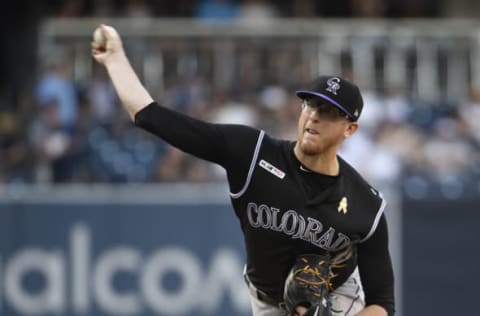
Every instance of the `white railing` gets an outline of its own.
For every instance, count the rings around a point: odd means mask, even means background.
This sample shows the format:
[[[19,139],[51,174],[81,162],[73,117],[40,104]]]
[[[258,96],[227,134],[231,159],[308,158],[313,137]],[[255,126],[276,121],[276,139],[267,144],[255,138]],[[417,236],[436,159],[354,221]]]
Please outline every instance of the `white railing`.
[[[73,60],[73,73],[77,81],[87,81],[92,75],[92,62],[89,51],[89,42],[94,28],[101,23],[107,23],[115,26],[123,36],[127,50],[135,66],[147,85],[162,95],[165,80],[172,76],[197,75],[205,77],[218,87],[223,88],[231,86],[242,69],[239,60],[251,57],[252,69],[258,69],[250,78],[261,84],[263,80],[289,81],[295,67],[307,67],[309,72],[313,76],[319,73],[342,73],[350,77],[363,88],[381,91],[399,90],[413,97],[426,101],[449,100],[454,101],[464,97],[469,85],[480,87],[480,22],[473,20],[458,19],[440,20],[389,20],[281,19],[242,21],[229,24],[223,23],[208,23],[191,19],[136,19],[89,18],[85,19],[51,19],[44,22],[40,32],[39,60],[44,62],[60,46],[66,47]]]

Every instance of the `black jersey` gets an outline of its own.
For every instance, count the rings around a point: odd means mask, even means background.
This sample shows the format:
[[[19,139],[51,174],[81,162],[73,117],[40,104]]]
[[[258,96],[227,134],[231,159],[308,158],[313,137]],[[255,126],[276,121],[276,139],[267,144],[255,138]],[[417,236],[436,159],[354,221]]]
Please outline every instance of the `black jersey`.
[[[298,255],[306,253],[330,253],[334,255],[349,254],[343,266],[333,271],[338,275],[333,279],[334,287],[341,285],[358,265],[367,305],[377,304],[386,308],[389,315],[393,314],[393,274],[389,254],[386,222],[383,214],[385,203],[378,191],[373,188],[347,163],[339,157],[340,172],[338,176],[327,176],[310,171],[296,159],[293,149],[296,142],[272,138],[263,132],[247,126],[207,123],[170,110],[152,103],[135,115],[135,123],[180,149],[201,158],[221,165],[226,169],[232,204],[243,231],[247,253],[247,273],[253,284],[272,298],[280,302],[286,276]]]
[[[356,266],[355,248],[351,246],[368,239],[375,230],[385,205],[378,192],[372,188],[344,161],[340,157],[340,174],[336,177],[323,176],[309,171],[297,160],[293,152],[294,142],[273,139],[260,131],[245,184],[241,191],[231,194],[232,202],[243,229],[247,250],[247,273],[254,284],[267,293],[275,297],[281,297],[285,278],[296,257],[301,254],[314,253],[322,253],[341,254],[351,247],[353,252],[347,266],[336,271],[337,277],[333,279],[334,287],[341,285],[353,271]],[[312,187],[315,181],[326,186],[317,190]]]

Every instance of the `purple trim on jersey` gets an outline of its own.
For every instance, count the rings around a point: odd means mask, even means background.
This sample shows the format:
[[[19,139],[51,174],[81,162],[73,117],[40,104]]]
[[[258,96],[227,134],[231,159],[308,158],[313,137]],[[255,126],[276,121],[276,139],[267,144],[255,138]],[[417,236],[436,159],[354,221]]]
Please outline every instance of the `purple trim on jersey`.
[[[383,213],[387,203],[386,202],[383,198],[382,201],[382,203],[377,213],[370,231],[369,232],[366,237],[359,241],[362,242],[363,242],[370,238],[372,236],[376,229],[380,220],[381,216]]]
[[[300,91],[296,91],[297,96],[301,97],[300,96],[300,94],[304,94],[313,95],[321,98],[329,102],[341,110],[349,116],[350,118],[355,119],[347,109],[343,106],[331,98],[324,94],[312,91],[304,90],[298,90]]]
[[[262,130],[259,135],[255,149],[252,159],[249,171],[247,177],[246,181],[243,187],[238,193],[234,193],[230,192],[230,194],[231,198],[236,199],[243,195],[247,189],[251,180],[252,175],[254,170],[260,149],[261,145],[265,132]]]

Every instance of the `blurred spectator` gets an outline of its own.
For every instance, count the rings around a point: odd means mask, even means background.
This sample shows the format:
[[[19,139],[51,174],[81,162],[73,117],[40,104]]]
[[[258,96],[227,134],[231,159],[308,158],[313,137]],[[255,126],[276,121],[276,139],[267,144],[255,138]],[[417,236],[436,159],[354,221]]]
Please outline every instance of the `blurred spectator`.
[[[199,159],[190,157],[176,148],[171,146],[167,146],[166,152],[158,161],[157,168],[156,181],[165,182],[177,182],[181,181],[196,182],[204,182],[212,179],[211,170],[207,163]]]
[[[459,105],[459,115],[465,124],[465,126],[467,129],[467,134],[471,134],[471,137],[475,140],[477,147],[480,146],[480,92],[473,87],[469,87],[467,94],[466,101]],[[468,133],[469,130],[472,133]]]
[[[108,125],[112,122],[115,109],[117,105],[117,98],[110,80],[109,80],[105,70],[99,67],[94,67],[93,72],[93,78],[87,90],[91,114],[93,115],[92,120],[96,123],[102,125]]]
[[[232,101],[228,101],[220,107],[214,110],[211,114],[211,120],[216,123],[222,123],[239,124],[253,126],[257,126],[259,119],[257,111],[253,108],[252,104],[245,103]]]
[[[259,97],[261,105],[266,108],[270,110],[278,110],[282,108],[286,105],[287,99],[287,93],[284,88],[278,85],[270,85],[261,90]]]
[[[385,148],[392,154],[399,158],[400,163],[401,162],[404,175],[416,173],[425,165],[425,161],[423,153],[423,148],[425,136],[419,129],[405,121],[400,123],[385,123],[377,132],[376,139],[378,143]]]
[[[289,116],[290,113],[288,104],[289,100],[287,92],[285,88],[279,85],[267,85],[265,88],[261,89],[258,96],[259,110],[259,115],[261,115],[260,123],[262,128],[275,135],[285,135],[285,138],[289,139],[292,126],[296,119]],[[299,105],[297,103],[295,107],[298,110]]]
[[[64,182],[70,180],[75,168],[74,158],[71,154],[73,149],[73,141],[72,134],[73,126],[69,126],[68,132],[64,127],[61,116],[60,106],[55,99],[48,103],[44,103],[38,113],[31,127],[30,136],[36,155],[36,181],[41,182]]]
[[[207,88],[205,83],[200,79],[188,76],[183,80],[178,79],[171,83],[167,90],[166,95],[163,102],[168,105],[180,111],[191,114],[198,113],[204,105],[207,99]]]
[[[238,15],[238,6],[235,0],[198,0],[195,9],[195,17],[200,20],[207,21],[213,19],[217,20],[230,21],[234,20]]]
[[[365,106],[362,112],[361,129],[368,134],[372,135],[383,120],[385,119],[386,109],[383,97],[372,91],[365,90],[362,94]]]
[[[180,181],[183,177],[182,171],[184,170],[183,163],[186,158],[184,154],[179,150],[171,146],[168,146],[166,152],[158,162],[157,167],[157,175],[156,179],[161,182],[169,182]]]
[[[457,175],[461,175],[470,168],[472,161],[471,157],[475,157],[474,153],[474,149],[462,136],[457,121],[452,118],[442,118],[434,122],[431,136],[426,141],[424,147],[424,152],[426,160],[426,164],[431,176],[439,180],[447,176]]]
[[[81,149],[79,145],[82,139],[78,134],[78,128],[79,97],[77,89],[74,83],[70,78],[70,69],[65,51],[56,48],[47,61],[45,70],[40,76],[35,89],[35,102],[37,106],[30,131],[30,137],[36,156],[36,180],[40,182],[60,182],[73,181],[75,173],[80,170],[78,163],[81,155]]]
[[[70,68],[67,57],[61,50],[54,50],[48,60],[46,68],[41,75],[35,88],[35,93],[36,103],[40,109],[45,108],[45,111],[51,111],[48,107],[55,103],[58,113],[58,127],[68,132],[73,130],[77,117],[77,106],[78,108],[77,91],[75,85],[70,78]]]

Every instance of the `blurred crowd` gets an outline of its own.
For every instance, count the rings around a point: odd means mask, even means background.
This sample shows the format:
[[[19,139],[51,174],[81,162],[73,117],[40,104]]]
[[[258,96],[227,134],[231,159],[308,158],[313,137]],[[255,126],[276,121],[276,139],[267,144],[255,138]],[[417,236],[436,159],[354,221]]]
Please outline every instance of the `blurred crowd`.
[[[38,74],[33,81],[29,107],[19,110],[13,107],[0,106],[0,183],[123,183],[132,182],[151,183],[184,181],[197,182],[224,180],[224,174],[221,168],[184,154],[133,126],[120,104],[104,69],[98,66],[93,67],[92,81],[79,83],[72,80],[71,61],[53,57],[51,61],[38,66]],[[414,179],[418,176],[436,181],[480,179],[480,95],[474,87],[465,87],[465,97],[454,102],[443,100],[417,100],[402,92],[391,89],[377,90],[363,89],[365,107],[360,122],[361,128],[357,134],[346,141],[340,154],[372,182]],[[157,98],[161,104],[210,122],[246,124],[260,128],[275,136],[295,140],[300,103],[294,92],[306,84],[314,75],[300,66],[292,70],[289,76],[279,75],[276,79],[252,82],[249,76],[260,70],[248,67],[248,59],[230,86],[220,88],[214,84],[209,76],[200,75],[175,76],[166,80],[161,98]],[[279,5],[272,1],[182,1],[136,1],[64,1],[54,9],[59,16],[114,15],[123,10],[132,16],[159,16],[161,12],[173,11],[172,16],[190,15],[199,18],[208,18],[212,14],[229,18],[241,16],[310,16],[333,10],[336,2],[294,1]],[[351,10],[338,16],[379,16],[394,15],[395,1],[348,1],[349,6],[337,6]],[[436,15],[422,6],[429,1],[406,1],[413,6],[403,6],[423,16]]]
[[[128,182],[164,182],[185,181],[194,182],[224,180],[223,169],[187,155],[134,127],[121,106],[103,68],[96,66],[93,80],[86,85],[80,85],[72,81],[64,64],[52,64],[37,79],[33,95],[35,104],[28,118],[17,118],[7,111],[1,115],[1,161],[0,178],[3,183],[24,182],[28,183],[97,182],[123,183]],[[455,104],[426,104],[415,101],[400,93],[382,93],[364,90],[364,111],[360,120],[361,127],[355,136],[347,140],[340,154],[355,166],[370,181],[394,181],[404,176],[419,175],[440,180],[452,177],[478,177],[480,173],[480,105],[480,95],[472,88],[464,99]],[[207,79],[191,76],[186,80],[171,80],[160,103],[198,118],[212,122],[245,124],[261,128],[275,136],[295,140],[300,102],[293,92],[303,84],[273,83],[260,84],[254,89],[236,86],[226,90],[215,90]]]

